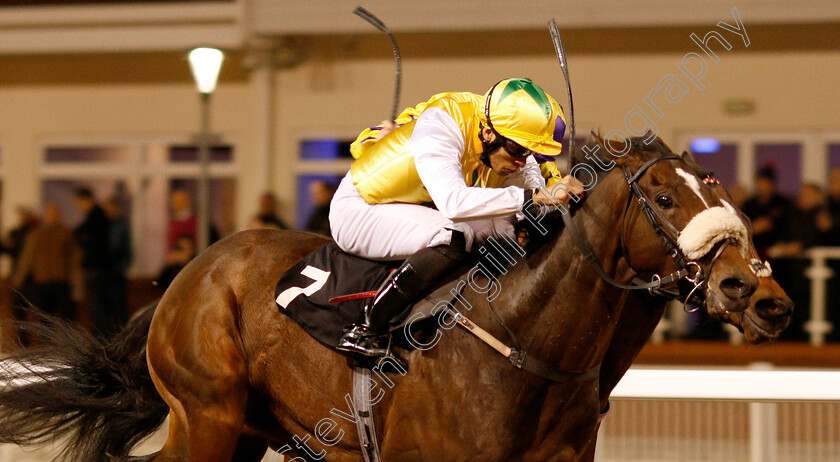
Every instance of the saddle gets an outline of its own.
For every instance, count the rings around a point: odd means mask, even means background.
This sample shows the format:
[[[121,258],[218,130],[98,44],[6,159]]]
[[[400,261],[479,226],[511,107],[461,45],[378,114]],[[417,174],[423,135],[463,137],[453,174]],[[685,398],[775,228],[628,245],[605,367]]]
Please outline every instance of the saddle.
[[[347,325],[363,321],[363,308],[376,293],[376,289],[401,262],[397,261],[382,262],[366,259],[345,253],[334,243],[329,243],[311,252],[281,276],[275,288],[275,301],[279,310],[300,325],[308,334],[321,343],[337,352],[346,355],[335,348]],[[414,305],[406,316],[401,317],[401,321],[390,327],[395,342],[410,349],[413,341],[404,337],[405,322],[411,322],[411,328],[420,331],[423,326],[422,320],[444,313],[434,309],[439,302],[453,300],[458,279],[452,282],[441,286]],[[423,338],[422,332],[417,332],[411,338]],[[458,276],[463,272],[455,271]]]

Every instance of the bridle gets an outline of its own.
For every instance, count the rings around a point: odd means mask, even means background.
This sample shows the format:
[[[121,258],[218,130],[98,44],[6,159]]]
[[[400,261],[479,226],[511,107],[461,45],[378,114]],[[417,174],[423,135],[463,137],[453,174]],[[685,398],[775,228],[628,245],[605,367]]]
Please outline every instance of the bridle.
[[[678,270],[663,277],[654,273],[649,283],[635,277],[628,285],[618,282],[605,272],[588,241],[574,223],[569,212],[561,213],[566,227],[572,236],[580,252],[602,279],[617,288],[631,290],[648,290],[651,295],[673,299],[681,299],[686,307],[693,300],[698,300],[698,305],[690,311],[695,311],[704,304],[705,289],[708,283],[705,272],[699,262],[687,259],[674,236],[678,236],[680,231],[654,208],[650,199],[639,186],[638,181],[652,165],[665,160],[682,160],[681,156],[670,153],[647,160],[634,174],[625,166],[621,166],[630,191],[622,219],[621,246],[624,256],[630,267],[639,273],[630,263],[624,240],[624,228],[627,222],[627,215],[634,198],[638,202],[643,214],[655,231],[659,235],[668,254],[676,263]],[[454,316],[457,323],[502,354],[517,368],[558,383],[573,383],[592,379],[598,376],[600,369],[600,363],[584,371],[571,371],[558,368],[531,356],[522,350],[515,334],[502,320],[488,300],[488,306],[493,317],[505,330],[513,346],[506,345],[476,325],[456,310]],[[725,238],[720,241],[708,267],[708,273],[728,245],[735,241],[731,238]],[[663,288],[667,284],[676,283],[682,280],[688,281],[691,287],[684,296],[679,290],[670,290]]]
[[[704,271],[699,262],[694,260],[687,260],[677,241],[680,231],[654,207],[653,203],[639,185],[639,179],[656,163],[669,160],[681,160],[681,157],[674,154],[667,154],[648,159],[634,174],[627,166],[622,166],[623,174],[631,193],[628,197],[622,220],[621,239],[620,245],[625,259],[630,267],[638,273],[630,261],[624,237],[628,211],[635,198],[644,216],[661,240],[666,251],[676,264],[677,271],[664,276],[653,274],[649,283],[635,277],[628,285],[618,282],[604,271],[590,244],[574,223],[569,213],[562,213],[564,224],[571,234],[580,252],[602,279],[615,287],[628,290],[648,290],[651,295],[682,300],[685,310],[691,312],[698,310],[703,304],[705,291],[708,282],[706,277],[727,246],[734,241],[730,238],[722,239],[708,267],[708,271]],[[690,289],[683,291],[663,288],[668,284],[677,283],[682,280],[688,281]],[[691,303],[694,307],[688,308]]]

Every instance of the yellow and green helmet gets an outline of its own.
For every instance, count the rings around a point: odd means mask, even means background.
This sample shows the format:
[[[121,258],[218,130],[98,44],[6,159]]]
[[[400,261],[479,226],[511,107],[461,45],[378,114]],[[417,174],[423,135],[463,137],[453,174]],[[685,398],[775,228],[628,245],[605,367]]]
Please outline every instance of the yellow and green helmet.
[[[494,85],[485,95],[485,111],[480,116],[482,122],[502,136],[537,154],[548,156],[560,155],[566,126],[564,114],[557,102],[540,87],[527,78],[512,78],[503,80]]]

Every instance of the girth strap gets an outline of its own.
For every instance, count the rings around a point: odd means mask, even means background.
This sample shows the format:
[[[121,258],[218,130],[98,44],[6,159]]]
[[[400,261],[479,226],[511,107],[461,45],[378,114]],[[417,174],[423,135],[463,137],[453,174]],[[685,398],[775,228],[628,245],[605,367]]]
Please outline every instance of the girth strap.
[[[601,364],[600,363],[593,367],[584,371],[568,371],[559,369],[544,362],[538,359],[527,355],[524,351],[513,349],[510,356],[508,358],[515,367],[547,379],[557,383],[569,383],[580,382],[598,378]]]
[[[357,415],[356,426],[360,442],[361,449],[365,462],[380,462],[379,445],[377,440],[375,426],[373,417],[370,393],[370,388],[367,384],[371,383],[371,369],[355,366],[353,368],[353,403]],[[360,392],[365,392],[367,396],[360,395]]]
[[[536,358],[527,355],[527,353],[519,349],[509,347],[486,331],[459,313],[453,313],[458,324],[504,356],[517,368],[558,383],[571,383],[584,381],[597,378],[600,371],[600,364],[583,371],[573,371],[563,370],[548,364]]]

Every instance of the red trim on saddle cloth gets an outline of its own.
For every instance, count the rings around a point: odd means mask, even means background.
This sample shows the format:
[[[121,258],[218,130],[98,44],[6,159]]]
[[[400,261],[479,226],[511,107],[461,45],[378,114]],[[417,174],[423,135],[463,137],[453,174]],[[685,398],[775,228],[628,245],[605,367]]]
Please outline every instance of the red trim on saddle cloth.
[[[375,297],[378,291],[366,291],[368,292],[363,292],[336,297],[329,299],[330,304],[343,302],[366,298],[371,298]],[[389,275],[393,273],[394,269],[389,270]]]
[[[329,303],[337,303],[354,300],[366,298],[370,298],[374,297],[377,293],[377,291],[370,291],[364,292],[354,294],[350,294],[342,296],[329,299]]]

